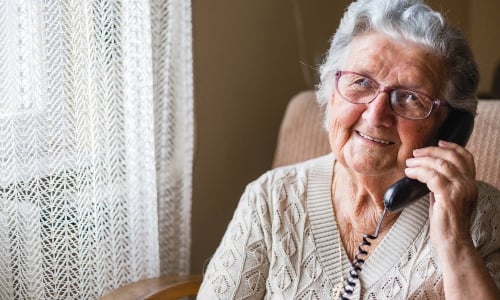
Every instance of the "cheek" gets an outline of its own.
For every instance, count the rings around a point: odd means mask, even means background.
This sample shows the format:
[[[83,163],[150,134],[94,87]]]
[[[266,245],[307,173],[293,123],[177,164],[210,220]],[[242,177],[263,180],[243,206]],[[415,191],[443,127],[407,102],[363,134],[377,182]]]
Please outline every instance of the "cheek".
[[[337,152],[344,146],[351,135],[353,126],[357,123],[360,118],[362,111],[362,105],[355,105],[348,103],[344,101],[339,101],[331,100],[329,113],[330,119],[329,130],[329,139],[331,147],[335,154]]]
[[[329,140],[330,146],[334,153],[338,154],[338,150],[344,145],[347,139],[347,137],[341,125],[342,123],[336,118],[332,118],[330,124],[328,131]]]
[[[336,100],[332,97],[329,104],[330,106],[329,114],[330,113],[331,127],[336,126],[347,127],[351,127],[358,122],[361,117],[363,110],[363,105],[352,104],[342,100]],[[339,125],[334,125],[335,122]]]
[[[435,144],[436,140],[436,133],[437,131],[433,129],[433,126],[420,126],[416,128],[412,126],[413,127],[401,128],[400,133],[401,146],[399,152],[399,161],[404,162],[408,158],[413,157],[412,153],[414,149],[418,149],[424,147]]]

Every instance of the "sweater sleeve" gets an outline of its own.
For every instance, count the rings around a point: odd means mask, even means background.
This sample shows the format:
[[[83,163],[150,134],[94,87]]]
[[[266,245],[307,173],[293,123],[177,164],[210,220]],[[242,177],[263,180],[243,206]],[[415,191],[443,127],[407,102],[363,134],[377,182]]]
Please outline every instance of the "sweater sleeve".
[[[494,187],[483,182],[478,182],[479,192],[479,200],[473,219],[471,228],[471,232],[474,242],[498,288],[500,289],[500,191]]]
[[[265,292],[265,284],[269,267],[269,258],[267,242],[269,238],[268,233],[271,221],[262,188],[255,182],[248,186],[243,194],[219,246],[208,265],[197,299],[263,299]]]

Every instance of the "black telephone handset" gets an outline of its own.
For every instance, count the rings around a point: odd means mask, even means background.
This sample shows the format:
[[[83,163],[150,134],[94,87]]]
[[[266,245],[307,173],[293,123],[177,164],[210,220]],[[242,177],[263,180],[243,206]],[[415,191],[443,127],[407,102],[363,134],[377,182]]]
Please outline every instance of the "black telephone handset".
[[[394,212],[401,210],[423,196],[430,192],[425,184],[417,180],[405,177],[389,187],[384,196],[384,205],[389,211]],[[439,139],[440,139],[452,142],[465,146],[469,138],[473,128],[474,120],[474,116],[469,112],[462,110],[452,110],[445,121],[439,134]]]

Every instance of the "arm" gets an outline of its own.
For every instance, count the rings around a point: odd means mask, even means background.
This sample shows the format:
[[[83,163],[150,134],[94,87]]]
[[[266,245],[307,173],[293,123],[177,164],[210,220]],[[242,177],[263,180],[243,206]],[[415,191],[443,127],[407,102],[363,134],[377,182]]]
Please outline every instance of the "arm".
[[[473,245],[471,240],[469,244],[463,243],[457,243],[456,246],[448,245],[452,247],[449,251],[442,253],[438,253],[440,264],[443,270],[443,276],[446,299],[499,299],[500,295],[497,288],[488,271],[483,260]],[[441,247],[439,250],[443,251],[445,247]]]
[[[262,299],[265,292],[265,279],[268,273],[269,263],[266,242],[266,234],[265,227],[271,227],[267,223],[271,221],[262,216],[270,213],[263,213],[261,208],[266,207],[262,195],[259,191],[259,187],[255,184],[248,186],[242,196],[239,204],[218,248],[211,259],[206,272],[197,299],[233,299],[243,295],[253,295],[252,299]]]
[[[414,158],[407,160],[406,175],[426,183],[431,191],[429,216],[431,242],[436,250],[443,273],[444,291],[447,299],[500,299],[500,293],[480,254],[474,245],[470,231],[470,225],[471,216],[477,201],[478,193],[475,178],[475,169],[473,157],[465,148],[452,143],[440,141],[438,147],[430,147],[414,150]]]

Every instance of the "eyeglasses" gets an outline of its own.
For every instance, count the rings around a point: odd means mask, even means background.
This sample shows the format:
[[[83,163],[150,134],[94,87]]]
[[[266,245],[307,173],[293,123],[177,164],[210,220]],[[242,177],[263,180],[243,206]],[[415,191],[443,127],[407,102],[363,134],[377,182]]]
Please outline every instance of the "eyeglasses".
[[[448,105],[423,93],[408,89],[400,88],[395,88],[384,86],[368,76],[354,72],[348,71],[337,71],[335,75],[336,79],[336,89],[339,95],[348,102],[355,104],[366,104],[370,103],[382,92],[387,92],[390,96],[390,107],[396,114],[404,118],[415,120],[425,119],[429,117],[433,111],[441,105],[445,106]]]

